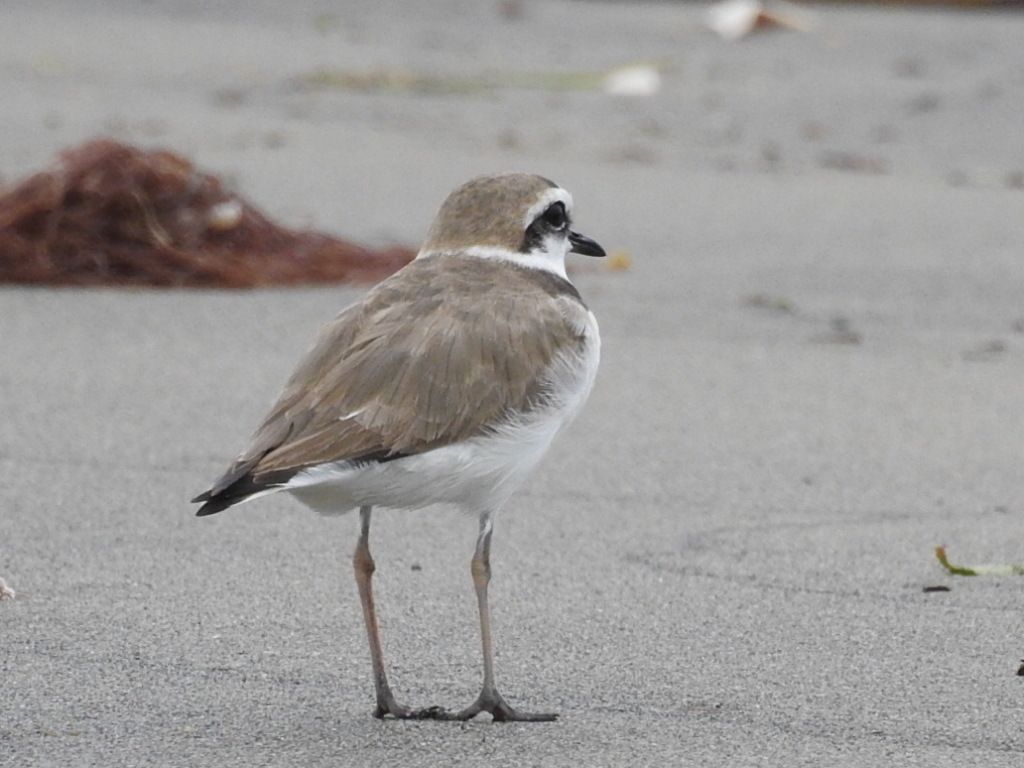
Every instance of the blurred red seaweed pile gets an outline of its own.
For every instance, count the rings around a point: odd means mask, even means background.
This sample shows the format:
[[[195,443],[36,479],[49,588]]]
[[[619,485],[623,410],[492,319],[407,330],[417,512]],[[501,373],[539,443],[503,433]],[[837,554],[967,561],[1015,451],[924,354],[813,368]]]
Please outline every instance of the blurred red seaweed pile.
[[[409,249],[397,247],[375,251],[319,233],[284,229],[224,187],[216,177],[201,172],[185,158],[167,151],[144,151],[112,140],[98,139],[62,152],[57,166],[0,191],[0,283],[63,285],[99,285],[228,288],[378,280],[397,270],[415,255]]]

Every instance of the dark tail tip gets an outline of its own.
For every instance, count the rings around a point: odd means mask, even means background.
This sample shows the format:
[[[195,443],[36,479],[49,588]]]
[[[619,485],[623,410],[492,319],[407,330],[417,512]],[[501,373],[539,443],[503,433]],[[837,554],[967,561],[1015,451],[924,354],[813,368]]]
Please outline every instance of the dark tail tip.
[[[238,497],[232,498],[217,497],[206,501],[194,514],[198,517],[202,517],[212,515],[222,511],[242,500]],[[201,500],[197,498],[195,501]]]
[[[195,514],[200,517],[212,515],[225,509],[242,500],[243,499],[236,496],[215,495],[212,488],[191,499],[191,503],[203,503],[203,505],[197,510]]]
[[[281,485],[295,471],[268,473],[268,477],[255,480],[248,470],[236,470],[227,474],[209,489],[192,499],[193,504],[203,502],[203,506],[197,510],[196,516],[208,516],[222,511],[245,500],[253,495]]]

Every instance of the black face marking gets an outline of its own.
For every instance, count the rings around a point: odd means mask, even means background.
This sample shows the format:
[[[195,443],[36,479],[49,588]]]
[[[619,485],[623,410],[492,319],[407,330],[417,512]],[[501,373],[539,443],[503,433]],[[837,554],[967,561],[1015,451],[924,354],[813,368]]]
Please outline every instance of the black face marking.
[[[520,247],[520,252],[527,253],[540,249],[546,236],[554,232],[564,232],[568,230],[570,220],[563,202],[557,201],[552,204],[532,222],[525,232],[523,241]]]
[[[547,208],[540,218],[546,222],[552,230],[561,230],[567,228],[568,218],[563,202],[556,202]]]

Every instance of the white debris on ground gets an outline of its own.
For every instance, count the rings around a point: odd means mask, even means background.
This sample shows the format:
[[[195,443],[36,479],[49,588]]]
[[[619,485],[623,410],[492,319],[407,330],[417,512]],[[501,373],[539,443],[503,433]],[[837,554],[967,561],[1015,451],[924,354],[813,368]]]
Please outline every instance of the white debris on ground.
[[[749,35],[757,29],[775,26],[805,32],[809,31],[813,25],[813,15],[808,11],[793,4],[779,0],[722,0],[709,7],[705,17],[705,25],[724,39],[730,41],[737,41]]]
[[[10,588],[2,577],[0,577],[0,599],[9,598],[14,599],[16,592],[11,588]]]
[[[207,213],[207,228],[217,231],[224,231],[232,229],[240,223],[243,217],[244,209],[242,202],[237,199],[230,199],[213,205]]]
[[[651,96],[657,93],[661,87],[661,76],[659,71],[655,66],[644,64],[639,64],[616,68],[607,73],[602,82],[603,90],[610,95],[623,96]]]

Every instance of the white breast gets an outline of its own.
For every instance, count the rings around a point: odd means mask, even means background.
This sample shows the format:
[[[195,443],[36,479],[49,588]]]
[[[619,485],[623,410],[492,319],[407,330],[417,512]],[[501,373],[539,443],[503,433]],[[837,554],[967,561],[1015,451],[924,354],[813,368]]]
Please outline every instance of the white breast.
[[[600,357],[600,339],[596,318],[588,311],[582,353],[569,353],[555,357],[547,376],[553,398],[548,406],[498,424],[491,433],[420,454],[384,463],[358,465],[342,462],[310,468],[293,477],[285,488],[307,505],[324,514],[339,514],[362,505],[375,505],[397,508],[418,508],[437,503],[455,504],[471,514],[499,508],[539,462],[557,433],[577,415],[588,397],[595,379]]]

